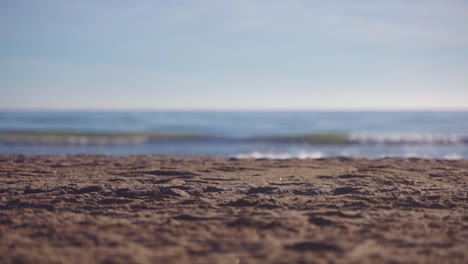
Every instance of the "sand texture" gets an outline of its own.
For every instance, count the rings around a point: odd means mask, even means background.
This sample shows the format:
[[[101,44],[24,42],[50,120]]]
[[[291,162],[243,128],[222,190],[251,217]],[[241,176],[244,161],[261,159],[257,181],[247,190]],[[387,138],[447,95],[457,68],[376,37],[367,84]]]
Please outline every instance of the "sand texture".
[[[0,263],[351,263],[468,263],[468,161],[449,161],[414,159],[380,159],[376,160],[339,158],[312,160],[242,160],[218,158],[186,158],[151,156],[110,157],[102,156],[64,156],[58,157],[0,156]]]

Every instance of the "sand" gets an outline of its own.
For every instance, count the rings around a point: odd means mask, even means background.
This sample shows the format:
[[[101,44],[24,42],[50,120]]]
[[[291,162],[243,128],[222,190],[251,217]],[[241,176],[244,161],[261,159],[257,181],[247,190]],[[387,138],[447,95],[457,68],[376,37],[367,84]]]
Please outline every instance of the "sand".
[[[415,159],[378,159],[374,160],[338,158],[313,160],[243,160],[219,158],[186,158],[155,156],[108,157],[104,156],[0,156],[0,263],[351,263],[468,263],[468,160],[450,161]]]

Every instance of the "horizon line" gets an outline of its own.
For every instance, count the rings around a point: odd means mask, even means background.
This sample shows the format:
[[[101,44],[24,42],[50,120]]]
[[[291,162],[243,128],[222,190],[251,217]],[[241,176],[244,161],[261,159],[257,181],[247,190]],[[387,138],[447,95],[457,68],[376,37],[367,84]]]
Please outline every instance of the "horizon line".
[[[0,112],[468,112],[468,107],[464,108],[459,107],[447,108],[41,108],[43,107],[36,108],[0,108]]]

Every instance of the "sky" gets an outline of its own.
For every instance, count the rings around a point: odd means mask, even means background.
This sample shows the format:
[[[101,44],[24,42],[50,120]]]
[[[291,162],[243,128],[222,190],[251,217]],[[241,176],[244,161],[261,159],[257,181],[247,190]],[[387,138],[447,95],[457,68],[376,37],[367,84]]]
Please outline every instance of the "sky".
[[[0,109],[29,110],[468,110],[468,1],[444,0],[415,0],[409,1],[389,0],[316,0],[243,0],[139,1],[112,0],[106,1],[19,0],[15,1],[0,1]]]

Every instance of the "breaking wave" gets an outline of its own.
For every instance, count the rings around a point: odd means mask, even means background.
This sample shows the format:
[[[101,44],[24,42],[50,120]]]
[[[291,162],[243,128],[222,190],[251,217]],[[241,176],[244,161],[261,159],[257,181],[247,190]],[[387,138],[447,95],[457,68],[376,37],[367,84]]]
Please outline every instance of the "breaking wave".
[[[448,145],[461,144],[468,144],[468,136],[463,136],[454,134],[446,135],[422,134],[386,134],[372,135],[361,133],[359,134],[351,134],[349,137],[349,142],[359,144],[401,144],[399,145],[408,144],[444,144]]]
[[[76,132],[50,131],[46,132],[0,132],[0,142],[5,143],[28,143],[51,144],[105,145],[122,144],[141,144],[160,141],[195,141],[208,140],[229,143],[241,143],[258,142],[284,144],[336,145],[373,145],[377,144],[382,145],[461,145],[468,144],[468,135],[448,134],[449,135],[426,134],[379,134],[357,133],[348,134],[342,133],[320,133],[300,135],[272,136],[262,136],[239,138],[198,134],[166,133],[98,133]]]
[[[127,144],[142,144],[154,141],[189,141],[205,139],[207,136],[195,134],[165,133],[92,133],[70,132],[52,131],[50,132],[12,132],[0,133],[0,142],[9,143],[28,143],[51,144],[89,145],[104,145]]]

